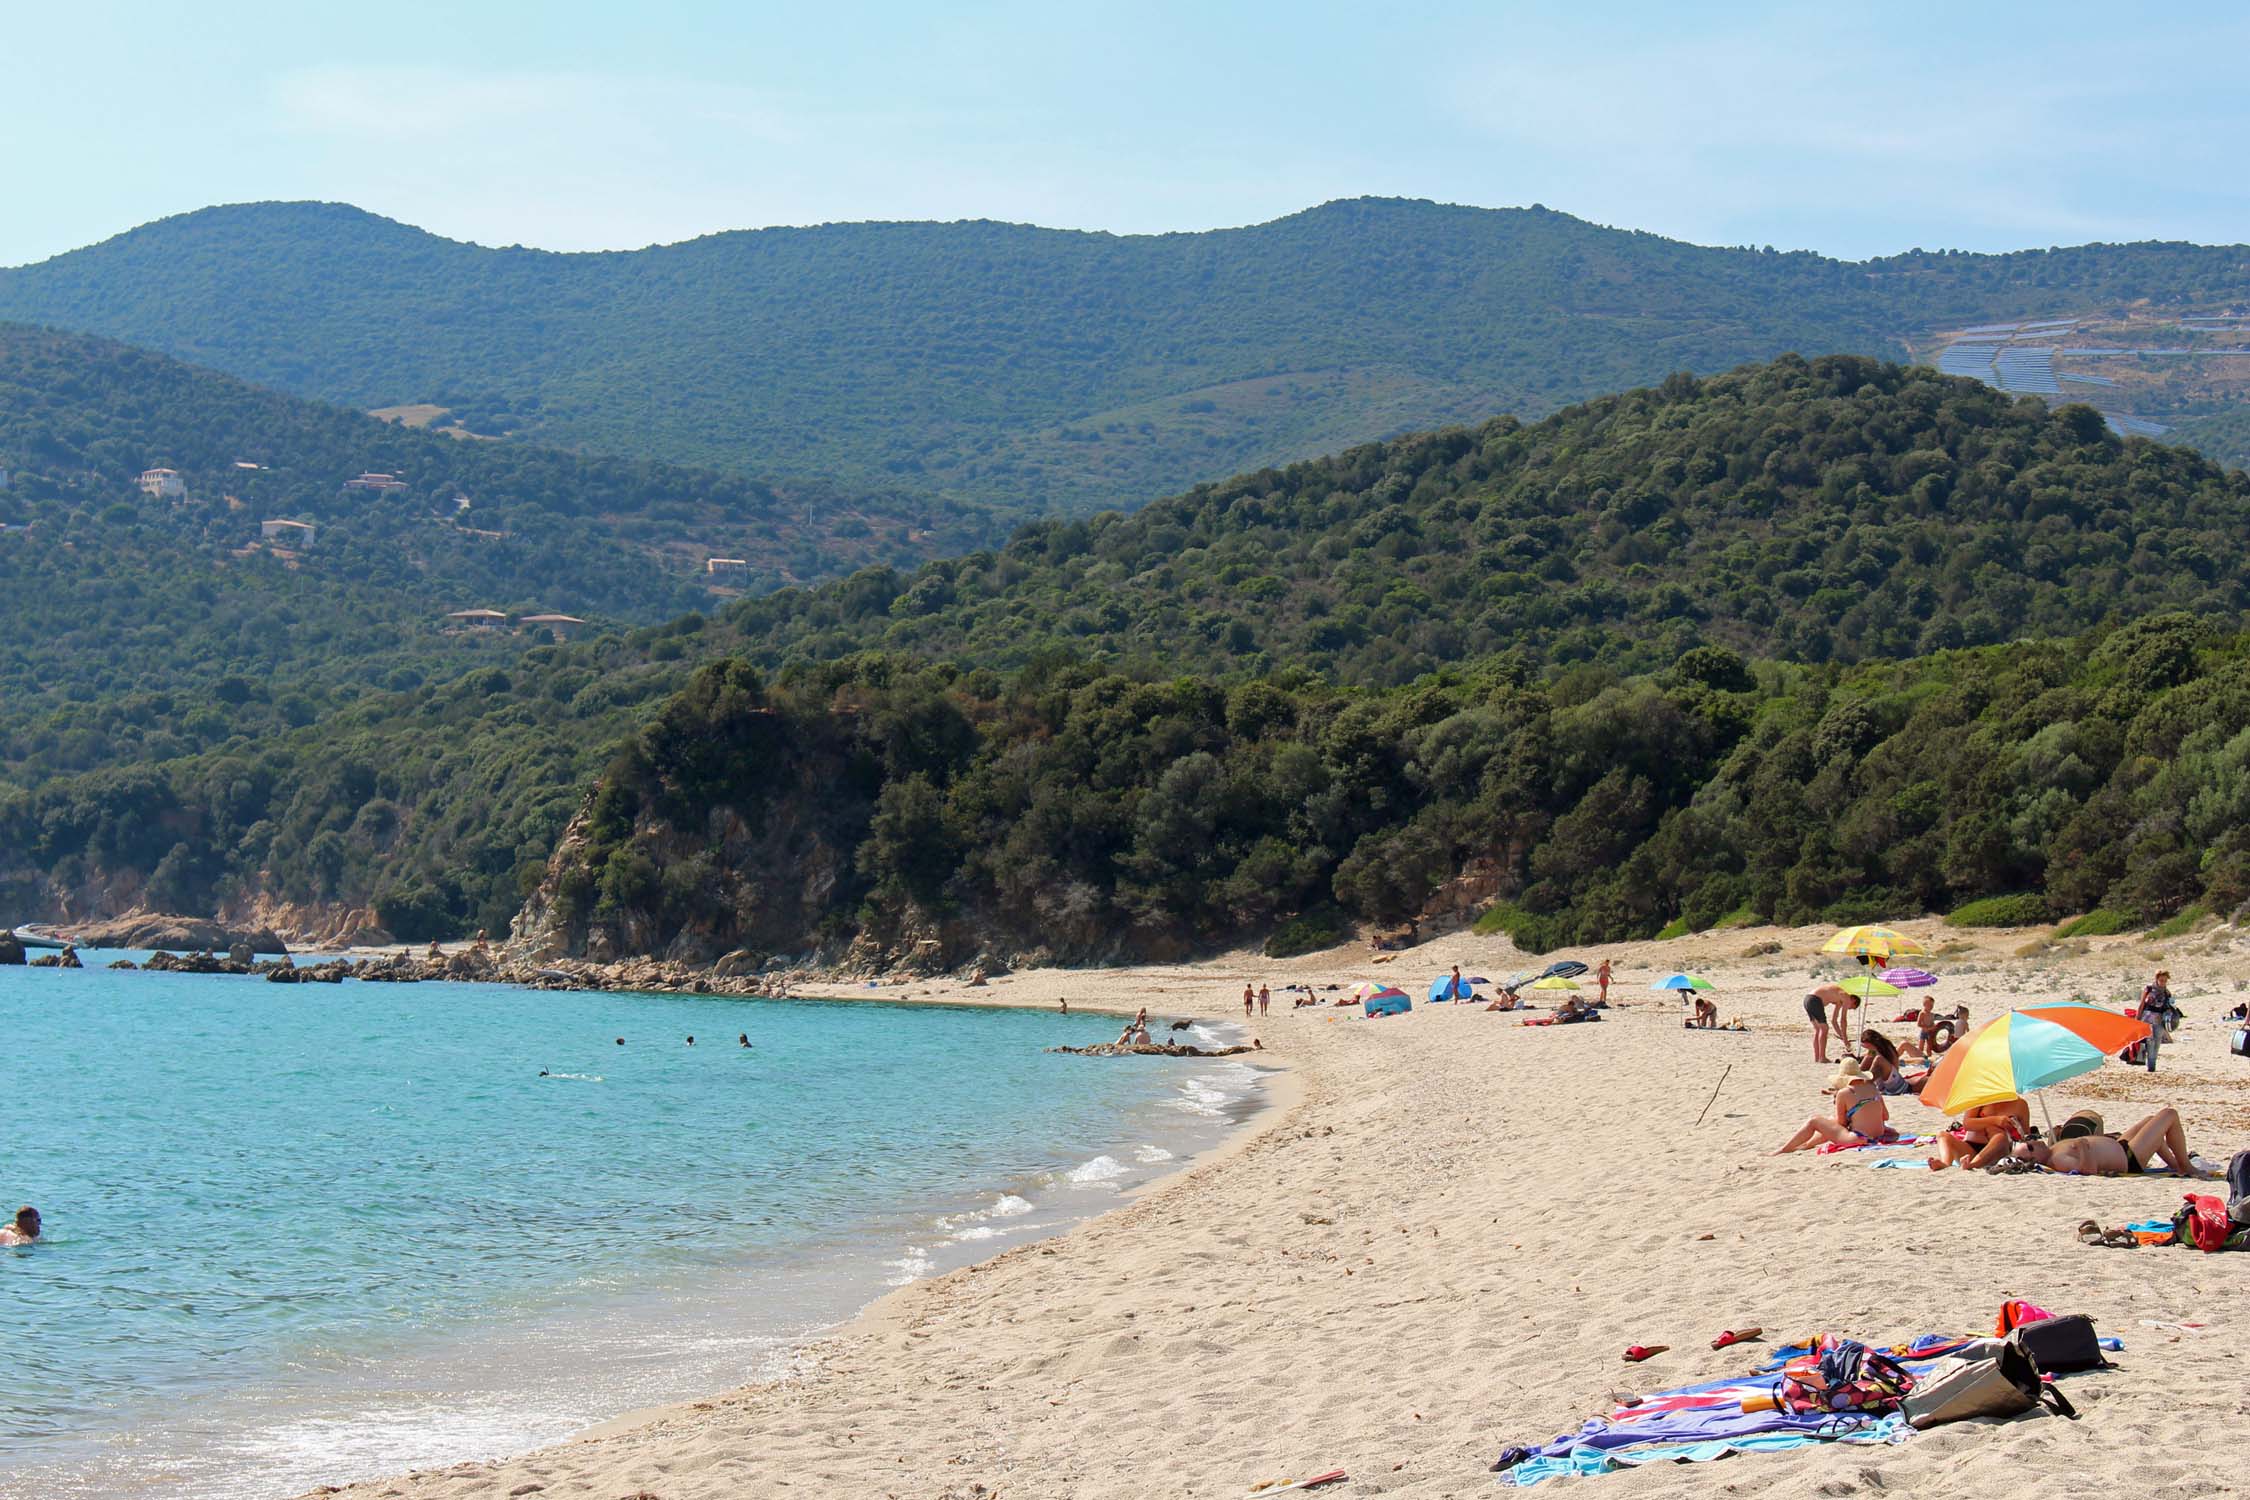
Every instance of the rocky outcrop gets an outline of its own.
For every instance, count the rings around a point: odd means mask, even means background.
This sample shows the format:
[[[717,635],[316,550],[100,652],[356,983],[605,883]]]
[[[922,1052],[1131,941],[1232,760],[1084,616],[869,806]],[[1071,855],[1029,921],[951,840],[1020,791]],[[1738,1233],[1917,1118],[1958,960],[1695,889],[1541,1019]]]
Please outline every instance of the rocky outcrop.
[[[76,969],[84,967],[74,949],[66,948],[58,953],[49,953],[31,961],[30,967]]]
[[[255,972],[252,964],[219,957],[207,951],[179,955],[159,950],[142,967],[147,971],[204,974],[230,974],[245,975]]]
[[[237,928],[213,919],[172,914],[138,913],[102,921],[82,923],[63,929],[62,934],[83,947],[181,949],[196,951],[220,951],[245,946],[260,954],[286,954],[290,949],[271,928]]]
[[[1112,1057],[1135,1056],[1158,1056],[1178,1058],[1220,1058],[1264,1050],[1257,1043],[1210,1049],[1180,1044],[1127,1044],[1108,1043],[1082,1047],[1061,1046],[1045,1049],[1050,1052],[1079,1056]]]
[[[22,966],[26,964],[26,950],[23,944],[12,929],[0,930],[0,966]]]

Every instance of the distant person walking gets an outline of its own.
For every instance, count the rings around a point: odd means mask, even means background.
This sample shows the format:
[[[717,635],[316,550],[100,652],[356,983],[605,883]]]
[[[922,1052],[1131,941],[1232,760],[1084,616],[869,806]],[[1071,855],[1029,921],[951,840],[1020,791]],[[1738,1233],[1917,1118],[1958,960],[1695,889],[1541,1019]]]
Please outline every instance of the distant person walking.
[[[1258,991],[1258,1016],[1262,1019],[1268,1014],[1271,999],[1270,988],[1262,983]]]
[[[1250,984],[1246,983],[1242,999],[1245,1020],[1253,1018],[1253,1009],[1255,1001],[1255,993],[1253,988]]]
[[[2136,1010],[2136,1017],[2150,1027],[2146,1041],[2141,1044],[2147,1072],[2157,1072],[2157,1060],[2161,1043],[2170,1029],[2176,1026],[2180,1014],[2169,990],[2169,972],[2159,969],[2142,992]]]
[[[1610,959],[1604,958],[1597,967],[1596,974],[1598,989],[1598,1003],[1604,1007],[1608,1005],[1607,997],[1612,978],[1612,965]]]

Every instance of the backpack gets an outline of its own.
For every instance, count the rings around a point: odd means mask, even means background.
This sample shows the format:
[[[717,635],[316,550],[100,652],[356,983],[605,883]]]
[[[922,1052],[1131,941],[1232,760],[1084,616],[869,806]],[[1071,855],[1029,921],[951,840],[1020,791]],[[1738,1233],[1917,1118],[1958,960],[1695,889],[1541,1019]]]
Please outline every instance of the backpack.
[[[2012,1338],[1998,1346],[1992,1355],[1980,1358],[1955,1358],[1931,1373],[1905,1398],[1902,1409],[1910,1426],[1917,1430],[1969,1418],[2014,1416],[2044,1404],[2073,1421],[2078,1415],[2065,1396],[2042,1380],[2038,1366],[2029,1354]]]
[[[2230,1162],[2226,1175],[2229,1214],[2234,1224],[2250,1226],[2250,1149],[2236,1153]]]
[[[2041,1373],[2059,1373],[2107,1367],[2109,1363],[2101,1348],[2092,1319],[2085,1314],[2055,1316],[2018,1325],[2008,1336],[2007,1343],[2020,1349]]]
[[[1779,1410],[1800,1414],[1810,1412],[1884,1412],[1896,1409],[1915,1384],[1914,1377],[1895,1359],[1857,1342],[1823,1334],[1813,1352],[1786,1361],[1775,1396]]]

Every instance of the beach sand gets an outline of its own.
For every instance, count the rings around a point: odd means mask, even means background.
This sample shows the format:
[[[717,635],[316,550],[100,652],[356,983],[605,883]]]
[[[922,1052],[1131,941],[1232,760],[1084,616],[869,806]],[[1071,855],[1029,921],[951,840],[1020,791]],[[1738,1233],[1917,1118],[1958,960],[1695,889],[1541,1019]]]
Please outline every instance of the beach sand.
[[[1288,1082],[1233,1145],[1071,1233],[897,1292],[801,1355],[793,1377],[642,1416],[533,1454],[356,1485],[353,1496],[852,1497],[946,1500],[1248,1496],[1254,1484],[1344,1468],[1353,1478],[1323,1495],[1487,1496],[1501,1447],[1549,1440],[1628,1394],[1745,1372],[1758,1349],[1709,1350],[1721,1330],[1761,1325],[1772,1338],[1830,1330],[1885,1343],[1925,1332],[1986,1333],[2006,1297],[2091,1316],[2126,1345],[2116,1369],[2066,1378],[2080,1423],[2044,1415],[1937,1429],[1892,1448],[1831,1445],[1552,1483],[1623,1500],[1654,1495],[2201,1496],[2245,1493],[2237,1436],[2250,1409],[2250,1256],[2083,1247],[2074,1226],[2169,1215],[2185,1189],[2176,1181],[1871,1170],[1866,1154],[1767,1156],[1803,1117],[1828,1108],[1800,1009],[1826,929],[1736,931],[1576,952],[1616,960],[1619,1009],[1597,1026],[1525,1028],[1517,1016],[1420,1002],[1449,963],[1495,977],[1529,965],[1502,941],[1457,934],[1376,964],[1356,948],[1280,963],[1242,955],[1187,967],[1016,973],[981,989],[915,983],[910,998],[1131,1010],[1240,1019],[1241,984],[1395,978],[1417,999],[1412,1015],[1368,1023],[1341,1009],[1277,1011],[1254,1027]],[[2192,1147],[2216,1162],[2250,1144],[2250,1064],[2228,1056],[2221,1014],[2250,990],[2250,960],[2231,932],[2157,945],[2126,939],[2014,957],[2034,933],[1960,934],[1920,921],[1946,1003],[1968,1002],[1975,1022],[2033,998],[2124,999],[2163,958],[2190,1020],[2151,1076],[2116,1063],[2050,1095],[2054,1117],[2091,1103],[2119,1130],[2161,1101],[2182,1109]],[[1678,1000],[1646,986],[1683,967],[1714,979],[1723,1016],[1747,1019],[1749,1034],[1685,1032]],[[1937,1115],[1909,1099],[1892,1101],[1901,1128],[1935,1126]],[[1636,1341],[1672,1350],[1638,1366],[1619,1358]],[[1087,1066],[1168,1066],[1158,1059],[1087,1060]],[[1908,1007],[1876,1001],[1878,1023]]]

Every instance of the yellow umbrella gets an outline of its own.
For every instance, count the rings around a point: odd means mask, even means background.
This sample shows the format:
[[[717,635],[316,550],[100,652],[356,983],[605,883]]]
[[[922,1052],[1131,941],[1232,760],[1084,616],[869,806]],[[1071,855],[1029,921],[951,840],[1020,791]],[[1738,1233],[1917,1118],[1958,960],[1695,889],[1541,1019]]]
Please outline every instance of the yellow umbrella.
[[[1861,925],[1843,929],[1834,934],[1821,949],[1822,953],[1852,955],[1886,961],[1894,955],[1924,955],[1927,951],[1919,942],[1908,935],[1887,927],[1872,925]]]
[[[1572,979],[1560,976],[1548,976],[1533,982],[1528,988],[1543,990],[1577,990],[1581,987]]]

